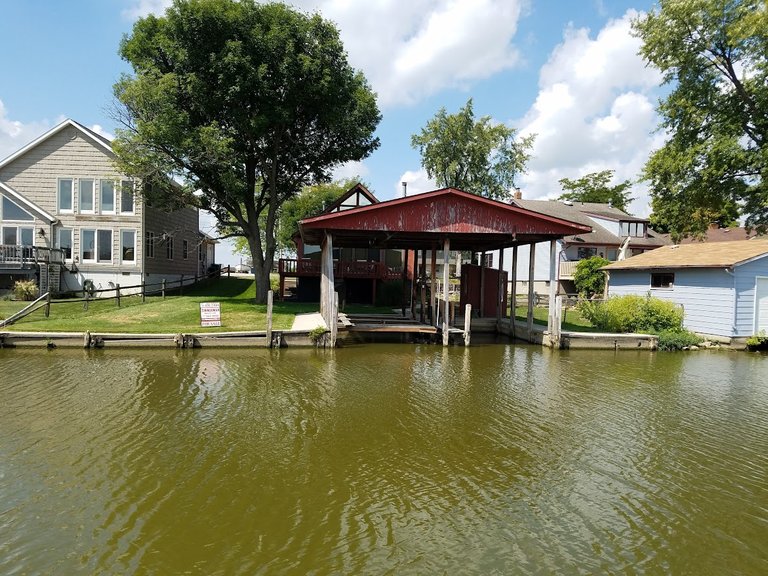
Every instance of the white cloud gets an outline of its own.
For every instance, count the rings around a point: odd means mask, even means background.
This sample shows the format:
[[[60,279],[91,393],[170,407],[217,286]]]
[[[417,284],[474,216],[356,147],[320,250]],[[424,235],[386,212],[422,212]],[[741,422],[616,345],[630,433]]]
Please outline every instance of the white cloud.
[[[0,161],[23,147],[50,129],[55,124],[46,120],[42,120],[29,123],[23,123],[17,120],[12,120],[9,116],[1,99],[0,102]]]
[[[422,169],[413,171],[409,170],[404,172],[397,183],[394,186],[394,192],[393,197],[402,197],[403,193],[402,182],[407,183],[407,195],[409,196],[434,190],[438,187],[435,181],[428,176],[426,170]]]
[[[413,103],[447,88],[460,88],[514,66],[520,61],[520,54],[512,44],[522,8],[528,0],[373,0],[366,2],[343,0],[295,0],[291,3],[301,10],[319,13],[337,24],[351,63],[355,68],[362,70],[377,93],[380,107]],[[126,18],[133,19],[152,13],[159,14],[170,4],[170,0],[136,0],[123,13]]]
[[[93,125],[89,127],[92,131],[110,140],[112,140],[116,137],[111,133],[104,129],[101,125],[97,124],[93,124]]]
[[[345,180],[355,178],[365,179],[365,178],[370,172],[368,168],[363,161],[351,161],[341,165],[334,170],[332,176],[333,180]]]
[[[133,21],[150,14],[150,13],[158,15],[163,13],[167,7],[168,7],[172,4],[172,0],[133,0],[133,3],[129,7],[122,11],[122,16],[129,21]]]
[[[563,42],[554,49],[540,73],[539,92],[535,102],[519,124],[521,134],[537,133],[528,174],[521,178],[524,195],[528,198],[554,198],[562,193],[558,180],[564,177],[578,178],[588,173],[607,169],[615,170],[615,183],[636,178],[650,153],[662,143],[664,137],[653,133],[659,121],[652,104],[656,98],[654,92],[661,82],[657,71],[646,67],[638,52],[641,42],[631,34],[631,20],[638,14],[630,9],[621,19],[611,21],[592,39],[587,29],[565,29]],[[638,197],[630,207],[637,215],[646,215],[649,211],[647,190],[641,185],[635,185],[632,195]]]

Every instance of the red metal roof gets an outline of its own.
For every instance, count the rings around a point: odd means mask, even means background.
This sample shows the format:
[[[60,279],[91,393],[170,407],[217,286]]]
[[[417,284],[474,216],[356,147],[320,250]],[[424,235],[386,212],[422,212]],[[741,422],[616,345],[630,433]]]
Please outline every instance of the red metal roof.
[[[549,240],[592,231],[589,226],[554,217],[450,188],[438,190],[302,220],[299,226],[305,244],[320,244],[326,233],[332,233],[334,246],[426,249],[434,247],[441,248],[445,238],[450,238],[451,249],[478,251],[491,250],[516,245]]]

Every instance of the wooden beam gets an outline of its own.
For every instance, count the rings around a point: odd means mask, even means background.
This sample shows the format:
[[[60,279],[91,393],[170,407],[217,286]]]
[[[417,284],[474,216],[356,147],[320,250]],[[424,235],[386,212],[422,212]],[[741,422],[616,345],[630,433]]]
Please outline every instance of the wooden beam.
[[[449,283],[449,269],[450,263],[449,259],[450,245],[450,238],[446,237],[444,241],[444,245],[443,254],[444,258],[443,277],[443,297],[444,301],[443,306],[443,345],[447,346],[449,342],[449,293],[448,289]]]
[[[517,295],[517,276],[518,254],[518,247],[516,244],[513,248],[512,269],[511,267],[512,275],[511,302],[510,303],[511,308],[510,319],[510,335],[513,339],[515,335],[516,305]]]
[[[550,261],[549,280],[550,284],[549,289],[548,318],[548,331],[550,335],[550,339],[559,339],[559,326],[556,326],[556,314],[557,278],[557,243],[554,239],[550,241]]]
[[[437,251],[434,245],[431,251],[430,276],[430,303],[431,319],[435,327],[437,327],[437,311],[435,306],[436,302],[436,295],[435,291],[436,287],[436,255]]]
[[[484,251],[480,253],[480,303],[479,307],[478,316],[481,318],[485,316],[485,288],[486,280],[485,276],[486,266],[486,252]]]
[[[333,313],[335,287],[333,265],[333,242],[331,233],[326,233],[321,248],[321,294],[320,309],[321,315],[326,322],[327,327],[330,328],[332,320],[331,317]]]
[[[532,242],[529,246],[529,258],[528,287],[528,297],[527,320],[527,329],[529,341],[531,341],[531,337],[533,328],[533,313],[535,293],[534,294],[535,271],[535,262],[536,244]]]
[[[504,268],[503,264],[504,260],[504,250],[502,247],[499,251],[498,274],[496,307],[496,313],[497,323],[501,321],[501,319],[504,315],[505,311],[503,311],[504,295],[506,288],[503,281],[503,276]]]

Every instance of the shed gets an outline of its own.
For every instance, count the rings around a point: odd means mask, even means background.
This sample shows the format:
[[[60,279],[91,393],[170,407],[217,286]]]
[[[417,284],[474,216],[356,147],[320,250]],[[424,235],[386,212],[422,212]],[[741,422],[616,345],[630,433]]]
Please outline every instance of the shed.
[[[555,278],[555,241],[566,235],[590,232],[590,227],[471,194],[452,188],[444,188],[439,190],[305,219],[298,225],[304,243],[321,245],[321,312],[330,326],[332,317],[334,277],[332,250],[337,246],[391,248],[420,251],[443,249],[445,262],[450,249],[480,252],[546,241],[551,242],[550,267]],[[448,288],[447,267],[444,267],[444,282],[443,341],[447,344]]]
[[[608,296],[618,296],[630,294],[651,295],[683,306],[685,327],[693,332],[726,340],[746,338],[762,330],[768,331],[768,239],[754,239],[710,244],[691,244],[667,246],[614,263],[603,268],[608,274]]]

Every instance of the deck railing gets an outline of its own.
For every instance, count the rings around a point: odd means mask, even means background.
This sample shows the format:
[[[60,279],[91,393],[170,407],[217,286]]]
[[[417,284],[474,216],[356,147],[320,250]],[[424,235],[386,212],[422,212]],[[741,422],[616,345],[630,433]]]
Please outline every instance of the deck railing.
[[[559,277],[562,279],[573,279],[574,275],[578,261],[560,261]]]
[[[64,264],[64,259],[63,250],[55,248],[15,245],[0,245],[0,266],[8,268],[29,268],[42,263]]]
[[[351,261],[344,260],[333,262],[335,279],[348,278],[375,278],[381,280],[390,280],[402,278],[402,268],[389,267],[385,263],[369,261]],[[319,260],[309,259],[280,259],[278,269],[280,276],[298,277],[307,276],[319,276],[321,272],[321,265]]]

